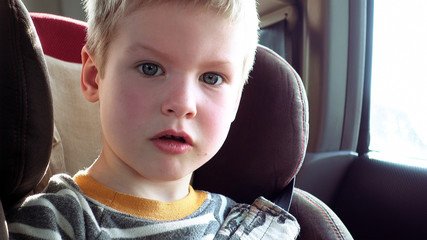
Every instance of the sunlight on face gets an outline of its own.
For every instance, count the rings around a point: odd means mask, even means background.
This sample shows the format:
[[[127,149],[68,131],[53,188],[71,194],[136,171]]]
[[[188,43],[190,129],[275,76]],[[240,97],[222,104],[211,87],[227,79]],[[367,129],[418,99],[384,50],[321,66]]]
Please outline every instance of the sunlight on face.
[[[242,70],[245,53],[243,28],[238,24],[231,24],[228,20],[212,11],[180,7],[170,3],[137,10],[119,22],[116,35],[109,47],[105,69],[105,74],[99,81],[100,114],[103,131],[103,150],[99,160],[111,164],[114,168],[103,172],[120,172],[118,166],[122,166],[123,171],[116,175],[125,176],[130,173],[151,181],[177,181],[186,177],[210,159],[219,149],[224,142],[231,124],[235,117],[240,98],[240,90],[243,83]],[[104,167],[109,164],[97,164]]]

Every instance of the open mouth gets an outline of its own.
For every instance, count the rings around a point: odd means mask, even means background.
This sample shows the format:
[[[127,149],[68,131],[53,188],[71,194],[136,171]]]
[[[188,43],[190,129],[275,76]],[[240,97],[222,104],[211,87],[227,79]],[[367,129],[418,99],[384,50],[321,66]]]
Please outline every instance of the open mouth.
[[[179,132],[172,130],[166,130],[154,136],[151,140],[156,148],[165,153],[170,154],[181,154],[186,153],[193,148],[193,141],[191,137],[187,133],[183,132]]]
[[[183,132],[179,132],[172,130],[167,130],[161,132],[154,136],[151,140],[152,140],[159,143],[169,145],[177,145],[185,146],[183,145],[193,146],[193,141],[191,137],[186,133],[182,131]]]
[[[182,137],[171,135],[166,135],[161,137],[158,139],[165,140],[171,140],[176,141],[182,143],[186,143],[186,140]]]

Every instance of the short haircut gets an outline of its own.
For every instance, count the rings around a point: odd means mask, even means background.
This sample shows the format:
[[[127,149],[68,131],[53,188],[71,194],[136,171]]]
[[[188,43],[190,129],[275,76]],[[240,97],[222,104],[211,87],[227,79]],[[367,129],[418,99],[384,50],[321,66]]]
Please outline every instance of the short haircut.
[[[117,23],[123,17],[142,7],[157,5],[165,3],[173,3],[184,6],[191,5],[217,11],[218,14],[227,18],[233,23],[243,23],[245,27],[245,34],[248,34],[244,41],[247,45],[247,53],[244,59],[242,77],[246,81],[254,63],[256,49],[258,42],[258,32],[259,20],[256,7],[256,0],[84,0],[84,5],[87,16],[88,25],[87,34],[87,47],[89,52],[94,55],[100,68],[100,74],[103,75],[103,70],[105,62],[105,56],[109,45],[113,38]]]

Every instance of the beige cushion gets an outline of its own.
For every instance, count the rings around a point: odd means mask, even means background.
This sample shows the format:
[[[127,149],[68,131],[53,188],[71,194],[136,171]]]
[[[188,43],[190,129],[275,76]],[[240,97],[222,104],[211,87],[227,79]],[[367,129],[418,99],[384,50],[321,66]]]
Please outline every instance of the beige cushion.
[[[80,82],[81,68],[81,64],[70,63],[46,56],[48,67],[53,102],[54,114],[54,121],[57,132],[57,141],[56,145],[62,145],[63,151],[63,156],[59,153],[61,146],[53,146],[53,151],[51,157],[51,175],[63,171],[73,175],[79,170],[90,166],[100,153],[102,145],[100,120],[99,119],[99,103],[91,103],[86,100],[81,91]]]
[[[52,149],[50,157],[48,169],[47,169],[43,178],[36,187],[35,191],[36,193],[40,192],[44,189],[48,182],[51,176],[52,176],[57,173],[62,173],[66,172],[66,170],[64,158],[64,154],[62,142],[58,131],[57,130],[56,126],[54,126],[54,133],[52,145]]]

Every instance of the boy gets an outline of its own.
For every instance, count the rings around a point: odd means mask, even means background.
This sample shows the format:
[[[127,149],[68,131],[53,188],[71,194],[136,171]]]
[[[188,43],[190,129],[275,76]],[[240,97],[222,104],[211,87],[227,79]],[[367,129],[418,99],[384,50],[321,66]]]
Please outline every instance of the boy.
[[[88,41],[82,52],[81,88],[84,95],[90,102],[100,102],[100,114],[103,136],[103,149],[98,159],[89,169],[79,172],[72,178],[65,175],[54,176],[43,194],[29,197],[9,220],[10,238],[24,239],[33,237],[55,239],[114,239],[119,238],[142,239],[262,239],[295,239],[300,229],[294,217],[263,198],[257,199],[252,206],[237,204],[221,195],[195,190],[189,185],[192,173],[210,159],[220,148],[236,115],[243,87],[253,63],[257,41],[258,20],[255,0],[207,0],[111,1],[104,0],[94,1],[88,0],[85,5],[88,16]]]

